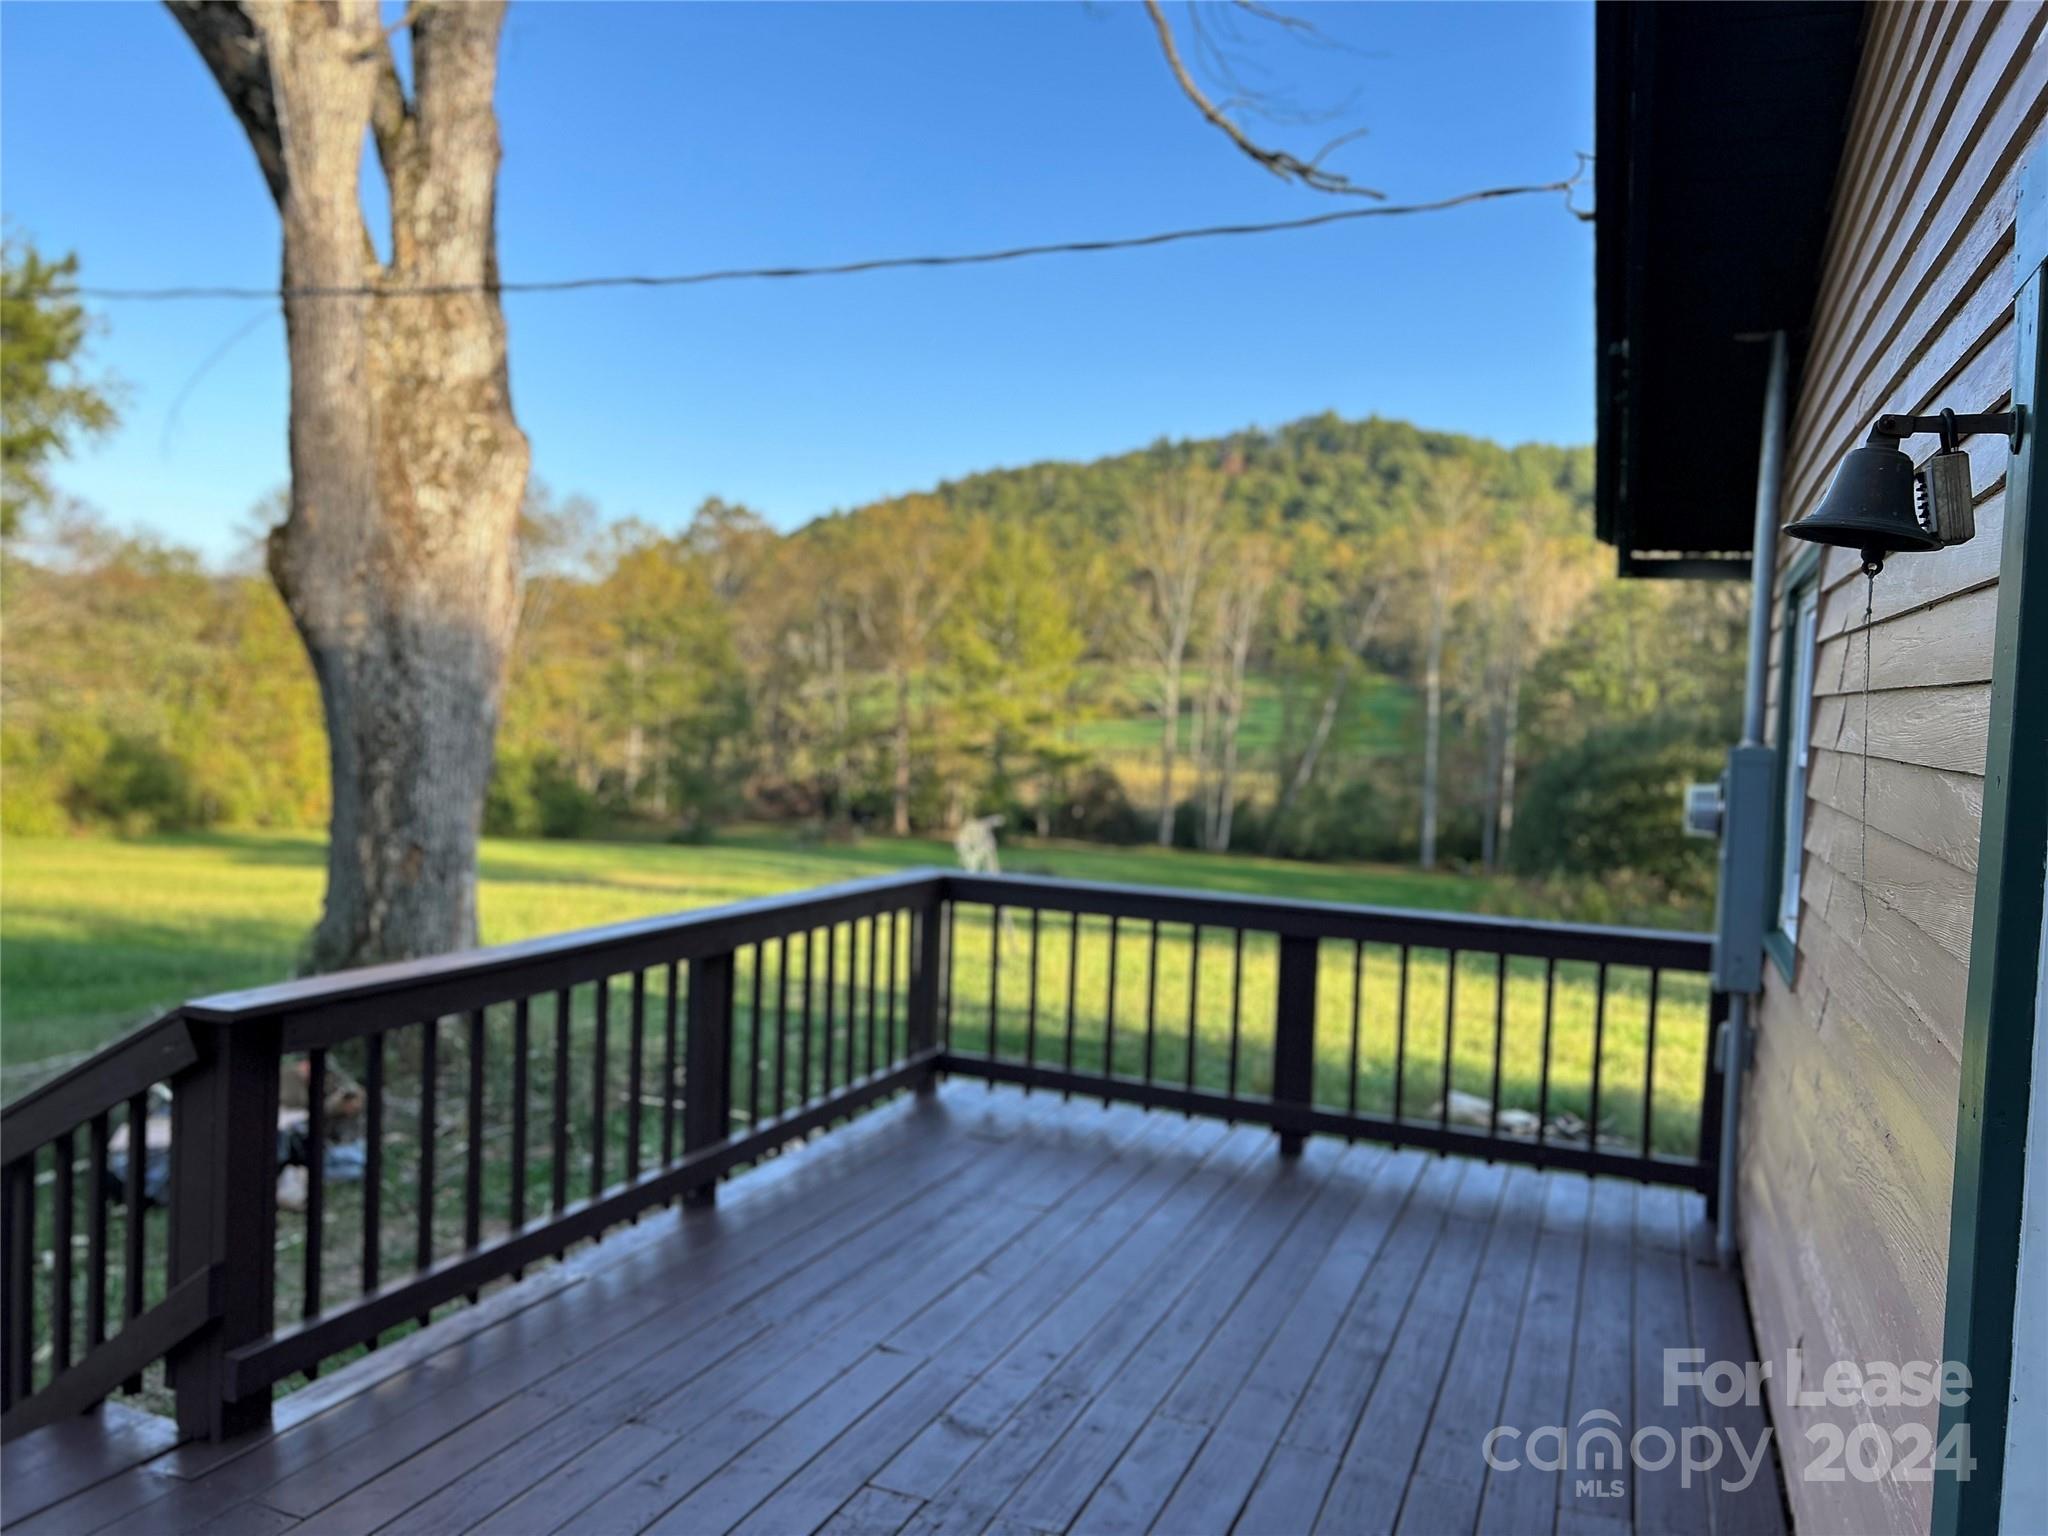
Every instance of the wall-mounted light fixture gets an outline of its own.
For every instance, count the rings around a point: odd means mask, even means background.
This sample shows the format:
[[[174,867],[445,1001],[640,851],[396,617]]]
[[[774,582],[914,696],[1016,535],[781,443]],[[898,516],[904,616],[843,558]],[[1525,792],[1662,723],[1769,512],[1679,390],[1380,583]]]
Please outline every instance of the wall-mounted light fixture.
[[[1975,533],[1968,457],[1958,446],[1965,435],[1992,432],[2004,434],[2015,452],[2020,445],[2023,427],[2021,412],[1969,415],[1945,411],[1927,416],[1885,415],[1878,417],[1865,445],[1849,452],[1821,504],[1805,518],[1783,526],[1783,532],[1808,541],[1860,550],[1865,574],[1876,576],[1889,554],[1932,551],[1969,540]],[[1898,445],[1905,437],[1924,432],[1940,433],[1943,447],[1919,471]]]

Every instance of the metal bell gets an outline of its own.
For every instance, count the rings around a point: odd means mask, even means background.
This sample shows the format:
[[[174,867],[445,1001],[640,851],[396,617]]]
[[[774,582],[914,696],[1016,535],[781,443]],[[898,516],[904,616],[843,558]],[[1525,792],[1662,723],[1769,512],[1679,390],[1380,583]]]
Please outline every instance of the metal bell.
[[[1848,453],[1822,502],[1807,516],[1782,528],[1787,535],[1822,544],[1859,549],[1866,571],[1873,574],[1882,568],[1886,555],[1905,552],[1932,552],[1943,547],[1939,538],[1921,522],[1917,509],[1916,474],[1912,460],[1898,448],[1895,438],[1882,441],[1874,440]]]

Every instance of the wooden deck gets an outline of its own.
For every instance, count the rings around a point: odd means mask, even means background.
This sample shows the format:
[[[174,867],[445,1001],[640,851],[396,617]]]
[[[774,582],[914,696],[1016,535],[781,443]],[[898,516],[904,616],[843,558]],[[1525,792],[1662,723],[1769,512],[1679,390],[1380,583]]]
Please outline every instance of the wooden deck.
[[[661,1532],[752,1536],[1100,1532],[1588,1533],[1782,1530],[1774,1456],[1743,1494],[1669,1472],[1631,1478],[1617,1497],[1575,1491],[1571,1473],[1487,1472],[1480,1442],[1496,1423],[1532,1430],[1605,1408],[1629,1426],[1724,1423],[1706,1404],[1663,1405],[1661,1349],[1697,1345],[1709,1359],[1751,1357],[1737,1282],[1711,1266],[1696,1195],[1317,1138],[1297,1161],[1278,1158],[1271,1131],[955,1082],[924,1099],[900,1101],[725,1185],[716,1210],[664,1213],[287,1397],[266,1434],[167,1450],[153,1420],[79,1421],[17,1441],[4,1453],[8,1530],[24,1533]],[[1762,1418],[1736,1421],[1752,1446]]]

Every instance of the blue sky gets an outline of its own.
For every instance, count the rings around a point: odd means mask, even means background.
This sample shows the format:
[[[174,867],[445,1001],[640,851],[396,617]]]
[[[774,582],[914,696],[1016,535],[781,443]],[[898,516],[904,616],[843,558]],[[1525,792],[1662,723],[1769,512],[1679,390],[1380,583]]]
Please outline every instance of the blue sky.
[[[1593,386],[1591,231],[1547,198],[1316,231],[975,269],[643,292],[508,297],[514,400],[542,478],[620,515],[675,527],[710,493],[753,504],[781,525],[983,468],[1097,454],[1335,409],[1513,440],[1590,441]],[[512,6],[502,56],[501,260],[508,279],[838,260],[1313,214],[1341,201],[1279,183],[1231,149],[1175,91],[1141,9],[1130,4],[529,4]],[[0,200],[11,229],[82,257],[85,281],[117,285],[276,282],[278,226],[245,141],[181,32],[157,5],[8,3],[0,7]],[[1330,122],[1258,130],[1303,154],[1343,127],[1370,130],[1331,163],[1400,202],[1565,175],[1592,139],[1590,4],[1315,6],[1327,47],[1241,21],[1240,71]],[[123,428],[57,472],[61,486],[113,516],[225,558],[259,498],[286,479],[283,330],[273,305],[108,305],[96,356],[129,384]],[[195,383],[195,369],[246,326],[252,327]]]

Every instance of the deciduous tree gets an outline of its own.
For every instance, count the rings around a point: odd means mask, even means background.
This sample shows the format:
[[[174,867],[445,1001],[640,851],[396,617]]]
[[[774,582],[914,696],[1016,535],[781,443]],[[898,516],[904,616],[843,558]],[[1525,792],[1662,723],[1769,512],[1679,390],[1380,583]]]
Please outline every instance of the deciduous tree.
[[[1133,500],[1123,541],[1138,590],[1131,617],[1141,653],[1153,673],[1154,703],[1161,724],[1156,841],[1163,847],[1173,843],[1174,790],[1185,667],[1216,545],[1222,530],[1225,501],[1222,473],[1197,462],[1165,462]]]
[[[291,511],[270,539],[269,564],[314,664],[328,734],[332,799],[325,906],[305,960],[323,970],[460,948],[476,941],[476,845],[518,606],[517,529],[530,452],[512,413],[497,276],[495,201],[500,148],[493,98],[503,5],[495,0],[413,0],[397,28],[410,34],[410,91],[374,1],[168,0],[248,137],[282,225],[282,281],[290,374]],[[379,260],[363,219],[358,180],[366,135],[373,136],[391,207],[390,260]]]
[[[50,504],[53,492],[42,471],[49,458],[68,455],[79,440],[110,430],[117,418],[112,396],[119,387],[110,380],[89,378],[83,367],[83,352],[93,323],[83,307],[66,293],[79,270],[75,253],[54,261],[45,260],[30,243],[9,238],[0,245],[0,536],[14,536],[25,511]]]

